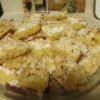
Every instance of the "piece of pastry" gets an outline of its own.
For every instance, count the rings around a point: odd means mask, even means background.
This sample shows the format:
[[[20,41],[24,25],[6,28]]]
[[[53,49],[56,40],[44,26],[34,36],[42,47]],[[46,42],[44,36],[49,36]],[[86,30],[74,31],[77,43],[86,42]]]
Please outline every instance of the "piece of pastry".
[[[15,58],[11,59],[10,59],[2,64],[4,68],[7,68],[16,70],[17,74],[21,71],[19,70],[22,69],[22,68],[30,66],[31,67],[35,67],[36,63],[38,60],[39,59],[30,54],[23,54],[25,55],[21,55]]]
[[[78,65],[74,62],[70,60],[67,60],[67,64],[65,60],[62,65],[57,65],[57,68],[53,74],[54,79],[58,81],[59,83],[59,85],[60,83],[62,87],[63,85],[64,89],[66,89],[68,91],[73,90],[77,90],[79,85],[81,85],[88,82],[86,73],[85,72],[81,67],[81,66]]]
[[[19,19],[18,21],[16,20],[13,22],[15,27],[16,27],[16,31],[14,37],[20,39],[26,38],[31,35],[36,33],[40,30],[41,24],[40,26],[41,22],[40,24],[41,16],[41,14],[33,14],[29,16],[24,16],[26,17],[22,18],[21,22]]]
[[[44,14],[43,15],[43,19],[46,20],[61,20],[65,18],[66,18],[67,14],[67,11],[51,11],[51,12]]]
[[[100,66],[100,55],[99,57],[100,53],[100,47],[98,46],[94,48],[90,48],[92,49],[89,51],[88,51],[87,55],[83,57],[84,58],[80,60],[82,61],[79,62],[80,67],[81,65],[82,67],[85,71],[88,76],[90,76],[94,74]]]
[[[51,40],[59,39],[64,33],[66,25],[64,24],[49,24],[51,25],[46,25],[42,26],[41,31],[42,29],[42,32],[46,38],[50,39]]]
[[[23,70],[21,74],[20,73],[19,81],[20,79],[19,84],[23,87],[25,87],[37,90],[37,91],[43,93],[41,92],[45,91],[45,89],[46,89],[48,85],[48,81],[49,77],[48,72],[46,72],[46,70],[39,68],[40,69],[35,69],[28,67],[24,68],[23,69]]]
[[[55,43],[52,44],[53,48],[52,46],[54,52],[57,54],[64,56],[62,57],[67,57],[65,56],[70,57],[75,61],[78,61],[79,57],[80,59],[81,54],[82,54],[80,49],[78,45],[80,44],[80,42],[76,40],[75,41],[72,37],[70,38],[68,37],[64,38],[64,37],[60,39],[53,42]]]
[[[27,45],[24,43],[22,41],[10,38],[6,38],[1,41],[0,42],[0,63],[1,63],[12,58],[14,58],[27,52]]]
[[[31,35],[34,34],[35,34],[40,30],[41,26],[40,21],[36,20],[35,21],[31,21],[22,25],[21,27],[17,29],[17,30],[13,35],[14,38],[18,39],[22,39],[26,38]]]
[[[39,57],[40,55],[40,57],[48,55],[46,56],[48,56],[50,52],[51,48],[51,44],[49,40],[39,39],[35,39],[37,40],[31,41],[28,42],[29,48],[29,49],[34,57]]]

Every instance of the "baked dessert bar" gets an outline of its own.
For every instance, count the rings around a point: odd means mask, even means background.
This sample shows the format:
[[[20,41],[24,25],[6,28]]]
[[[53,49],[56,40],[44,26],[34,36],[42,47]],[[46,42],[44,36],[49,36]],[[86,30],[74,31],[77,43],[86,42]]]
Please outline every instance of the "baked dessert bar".
[[[67,11],[61,11],[63,12],[59,11],[52,11],[47,14],[43,14],[43,19],[46,20],[61,20],[65,18],[66,18],[67,14]]]
[[[14,33],[13,37],[17,39],[22,39],[27,37],[33,34],[35,34],[39,31],[41,26],[40,21],[33,21],[35,22],[30,22],[26,24],[25,24],[21,27]]]
[[[55,39],[59,39],[59,37],[61,37],[65,30],[65,24],[52,24],[50,25],[51,24],[42,26],[42,28],[41,29],[45,37],[52,40]]]
[[[7,60],[21,55],[27,52],[27,45],[21,41],[19,40],[14,39],[9,37],[10,38],[6,38],[1,41],[0,42],[0,63],[1,63]]]

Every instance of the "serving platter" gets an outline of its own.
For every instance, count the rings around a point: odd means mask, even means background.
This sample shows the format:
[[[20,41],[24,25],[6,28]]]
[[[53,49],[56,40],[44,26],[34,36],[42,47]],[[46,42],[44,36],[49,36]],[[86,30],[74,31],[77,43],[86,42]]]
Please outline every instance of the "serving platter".
[[[43,100],[48,100],[46,99],[51,100],[56,100],[54,99],[61,100],[67,100],[65,99],[76,100],[76,99],[79,100],[77,99],[81,100],[85,98],[87,98],[87,94],[89,99],[89,94],[91,99],[92,98],[94,100],[93,98],[98,98],[95,100],[99,100],[100,99],[99,95],[95,97],[93,94],[93,92],[97,92],[96,91],[98,92],[98,88],[100,91],[100,68],[99,68],[96,73],[95,73],[91,76],[89,78],[89,83],[84,85],[85,86],[81,86],[77,91],[68,92],[67,90],[66,92],[60,91],[62,92],[55,94],[57,93],[51,94],[44,94],[43,98],[40,98],[34,95],[33,95],[29,97],[24,96],[16,94],[13,93],[13,94],[7,91],[3,85],[0,85],[0,99],[3,100],[23,100],[23,99],[27,100],[31,100],[35,99],[33,100],[38,100],[42,99]],[[81,17],[85,20],[86,20],[87,23],[88,21],[88,26],[95,26],[99,27],[100,25],[98,24],[94,21],[87,17],[83,16]]]

